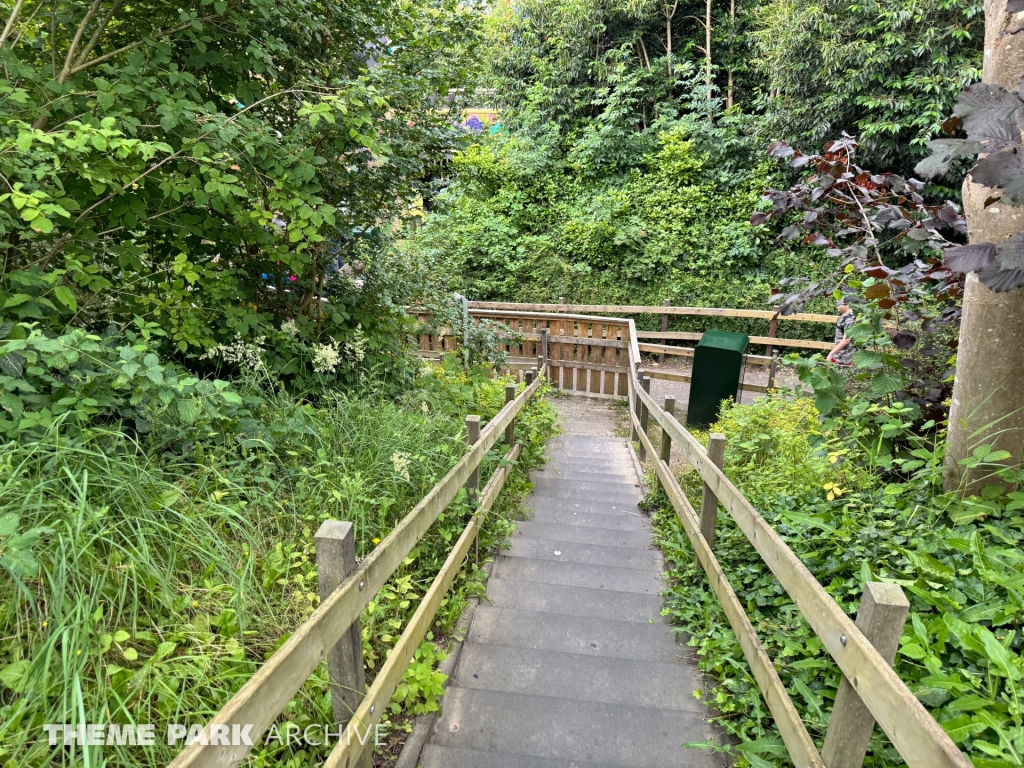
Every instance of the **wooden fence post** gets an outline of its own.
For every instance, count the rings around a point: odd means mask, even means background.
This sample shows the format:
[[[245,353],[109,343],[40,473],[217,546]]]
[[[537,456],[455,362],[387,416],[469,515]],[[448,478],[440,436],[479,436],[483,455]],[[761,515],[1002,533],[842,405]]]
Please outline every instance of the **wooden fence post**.
[[[640,423],[641,429],[644,435],[648,435],[649,417],[649,409],[641,400],[640,405]],[[651,378],[647,376],[642,376],[641,385],[646,394],[650,394]],[[646,451],[643,441],[640,441],[639,457],[642,462],[646,459]]]
[[[718,499],[706,482],[703,486],[702,498],[700,510],[700,527],[701,533],[708,545],[709,549],[713,549],[716,527]],[[710,433],[708,442],[707,459],[721,470],[724,463],[724,458],[726,439],[724,435],[719,433]]]
[[[662,314],[661,321],[661,331],[666,334],[668,330],[668,322],[669,318],[668,314]],[[665,358],[664,353],[659,353],[659,364],[664,364]],[[670,300],[666,298],[663,302],[663,306],[670,306]],[[662,339],[663,343],[667,341],[666,339]]]
[[[509,450],[515,444],[515,420],[513,419],[506,428],[505,433],[505,445]],[[516,384],[507,384],[505,388],[505,400],[506,404],[512,402],[515,398]]]
[[[365,672],[363,659],[360,622],[358,617],[327,655],[333,714],[336,726],[347,723],[355,710],[361,703],[366,693]],[[320,597],[321,602],[325,601],[357,567],[353,523],[327,519],[320,527],[314,537]],[[369,768],[372,764],[372,750],[365,750],[363,758],[359,760],[358,768]]]
[[[768,335],[772,340],[777,337],[777,333],[778,315],[780,307],[776,305],[772,307],[775,314],[771,317]],[[771,357],[773,354],[773,345],[769,343],[766,347],[766,356]]]
[[[822,752],[822,760],[828,768],[861,768],[876,721],[858,696],[855,679],[853,684],[843,675],[835,700]],[[901,587],[896,584],[869,582],[866,586],[857,613],[856,625],[889,664],[894,660],[910,607]],[[845,646],[845,638],[841,637],[840,642]]]
[[[527,370],[524,375],[524,380],[527,387],[533,383],[534,375],[533,370]]]
[[[547,367],[548,361],[548,339],[549,329],[543,327],[540,331],[540,354],[541,362],[540,371],[544,376],[548,376],[548,371]]]
[[[671,448],[671,438],[668,432],[663,427],[660,454],[660,460],[670,464]],[[674,414],[675,399],[671,397],[666,397],[664,403],[664,411],[670,415]]]
[[[641,413],[641,400],[638,392],[643,377],[642,370],[638,369],[636,379],[634,383],[634,401],[632,405],[635,415],[639,421]],[[632,419],[630,421],[630,439],[632,443],[639,439],[636,427]]]
[[[777,356],[772,353],[769,368],[769,373],[767,385],[767,389],[773,389],[775,386],[775,381],[777,370]]]
[[[471,473],[464,486],[467,492],[467,501],[472,509],[475,509],[478,502],[479,490],[479,466]],[[467,446],[472,446],[479,440],[481,419],[479,415],[468,415],[465,419],[466,434],[465,438]],[[474,540],[474,554],[476,562],[479,563],[478,546],[478,533]]]

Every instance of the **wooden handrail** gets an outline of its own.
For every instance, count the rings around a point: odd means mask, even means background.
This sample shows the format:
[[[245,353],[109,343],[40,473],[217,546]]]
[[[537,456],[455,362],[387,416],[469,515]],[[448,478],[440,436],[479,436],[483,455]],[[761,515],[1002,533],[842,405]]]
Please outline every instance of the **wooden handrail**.
[[[506,404],[481,432],[479,440],[401,521],[385,538],[243,686],[204,728],[207,743],[214,726],[250,726],[250,740],[254,742],[268,728],[395,571],[478,467],[488,452],[504,435],[504,431],[539,388],[543,378],[538,377],[514,400]],[[196,741],[178,754],[168,768],[232,768],[240,763],[251,750],[251,746],[242,744],[228,746],[203,744]]]
[[[366,738],[359,735],[369,733],[371,728],[378,723],[408,667],[410,659],[430,627],[444,597],[450,587],[479,531],[486,513],[494,503],[512,469],[511,465],[519,456],[522,444],[516,444],[504,456],[505,465],[497,468],[482,493],[479,508],[463,532],[427,591],[387,660],[378,672],[371,687],[353,715],[342,738],[323,764],[323,768],[345,768],[359,764],[358,759],[366,747]]]
[[[469,301],[469,309],[486,310],[505,310],[528,311],[551,313],[571,312],[621,315],[635,314],[726,317],[750,319],[774,319],[802,322],[835,323],[838,316],[812,313],[797,313],[790,315],[781,315],[777,311],[767,310],[670,306],[562,304]]]
[[[852,682],[859,696],[910,768],[970,768],[971,764],[948,735],[854,623],[768,523],[718,467],[707,459],[706,452],[697,439],[640,387],[635,387],[635,369],[631,381],[631,390],[700,475],[782,585],[838,665],[845,677]],[[636,333],[631,320],[630,333]]]
[[[732,628],[796,768],[826,768],[809,734],[744,609],[708,543],[702,535],[696,512],[677,483],[665,461],[657,460],[655,468],[660,481],[676,512]],[[641,428],[635,413],[630,412],[634,427],[649,456],[657,456],[647,434]]]

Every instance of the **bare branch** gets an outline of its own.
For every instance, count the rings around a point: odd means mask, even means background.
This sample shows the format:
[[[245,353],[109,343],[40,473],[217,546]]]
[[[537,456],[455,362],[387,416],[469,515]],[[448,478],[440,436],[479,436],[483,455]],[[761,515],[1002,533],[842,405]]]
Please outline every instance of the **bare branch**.
[[[2,48],[16,27],[16,26],[24,0],[17,0],[6,23],[2,33],[0,33],[0,48]]]
[[[116,13],[123,5],[126,0],[116,0],[104,18],[100,22],[92,37],[80,53],[75,62],[76,66],[82,64],[86,59],[89,54],[96,46],[105,30]]]
[[[60,73],[57,78],[58,83],[63,84],[72,73],[71,69],[76,52],[87,27],[98,10],[101,4],[102,0],[94,0],[88,11],[76,30],[74,37],[69,47],[64,64]]]
[[[74,66],[69,75],[72,75],[141,46],[147,42],[179,32],[189,28],[196,22],[202,22],[210,20],[217,17],[214,15],[201,17],[180,25],[161,31],[150,37],[135,42],[88,61],[79,65]]]

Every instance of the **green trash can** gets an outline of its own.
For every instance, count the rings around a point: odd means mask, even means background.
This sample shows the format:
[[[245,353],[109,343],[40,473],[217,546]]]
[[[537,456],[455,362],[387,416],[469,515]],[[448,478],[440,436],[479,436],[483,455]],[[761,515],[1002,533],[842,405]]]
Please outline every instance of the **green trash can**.
[[[711,330],[705,332],[695,350],[687,413],[687,425],[706,429],[718,419],[722,401],[736,396],[742,381],[744,368],[743,361],[749,342],[747,335],[721,331]]]

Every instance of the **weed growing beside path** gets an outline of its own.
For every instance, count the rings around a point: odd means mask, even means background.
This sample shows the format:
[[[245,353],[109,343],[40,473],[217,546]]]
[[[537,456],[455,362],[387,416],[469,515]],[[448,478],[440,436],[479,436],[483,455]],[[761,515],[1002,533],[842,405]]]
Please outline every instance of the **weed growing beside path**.
[[[358,557],[364,557],[465,452],[462,418],[469,412],[491,419],[504,403],[504,383],[429,364],[420,375],[420,386],[398,402],[377,395],[337,396],[318,407],[271,399],[260,414],[265,435],[227,443],[199,439],[188,457],[147,455],[126,433],[96,430],[73,442],[53,433],[35,441],[0,445],[0,629],[0,766],[61,765],[164,766],[174,756],[161,734],[169,722],[204,724],[319,604],[313,535],[327,518],[354,522]],[[436,523],[361,617],[369,683],[468,520],[469,509],[461,495]],[[528,472],[554,428],[554,413],[544,398],[537,398],[517,420],[517,438],[524,443],[523,455],[481,537],[482,550],[511,533],[515,499],[527,488]],[[156,747],[98,746],[72,752],[48,746],[45,723],[157,724]],[[302,726],[332,722],[326,669],[322,665],[283,713],[282,721]],[[439,642],[461,614],[468,595],[481,591],[480,574],[470,562],[457,578],[438,615],[434,636]],[[319,766],[327,748],[257,744],[253,765]],[[391,730],[398,730],[406,712],[429,703],[407,692]],[[505,449],[499,443],[480,471],[484,483]]]

